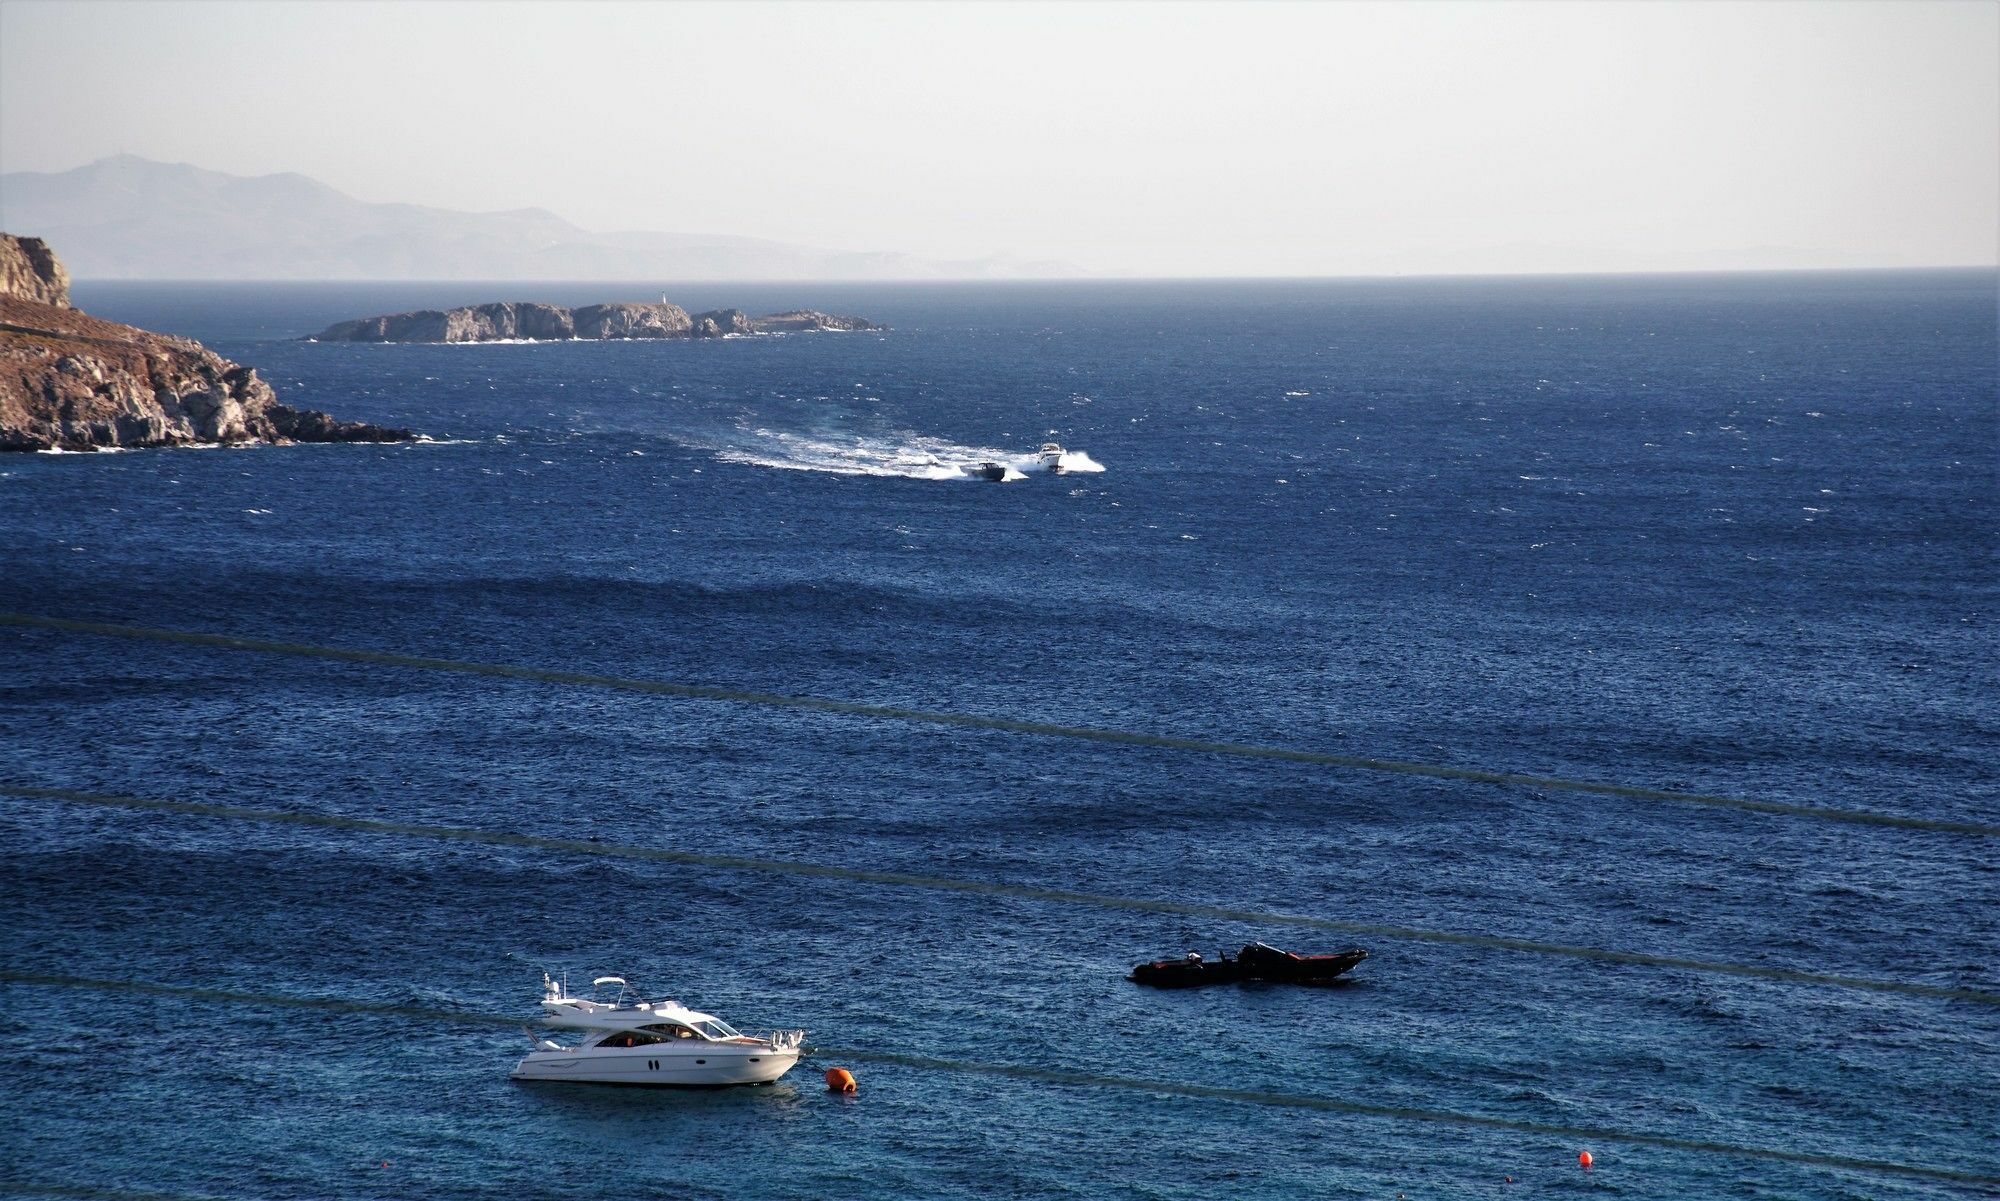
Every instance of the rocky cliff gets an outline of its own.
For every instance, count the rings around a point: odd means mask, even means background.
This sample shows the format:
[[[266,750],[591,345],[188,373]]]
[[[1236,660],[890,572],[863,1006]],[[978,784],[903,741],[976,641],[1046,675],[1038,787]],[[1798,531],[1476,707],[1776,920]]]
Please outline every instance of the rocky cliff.
[[[335,420],[322,413],[285,407],[253,369],[226,360],[191,340],[162,335],[98,319],[68,307],[66,271],[41,240],[0,234],[0,450],[87,449],[194,444],[306,441],[403,441],[413,437],[410,431]]]
[[[68,307],[69,275],[43,239],[0,234],[0,296],[14,297],[60,308]]]
[[[592,305],[574,310],[575,337],[595,339],[667,338],[691,336],[693,321],[687,312],[679,306],[663,302],[656,304],[614,303]]]
[[[580,339],[591,340],[699,338],[760,333],[881,330],[887,327],[856,317],[834,316],[812,310],[797,310],[753,319],[735,308],[690,315],[684,308],[664,301],[659,303],[606,303],[571,309],[531,302],[502,302],[444,310],[428,310],[363,318],[335,324],[308,340],[366,342],[414,342],[418,343]]]

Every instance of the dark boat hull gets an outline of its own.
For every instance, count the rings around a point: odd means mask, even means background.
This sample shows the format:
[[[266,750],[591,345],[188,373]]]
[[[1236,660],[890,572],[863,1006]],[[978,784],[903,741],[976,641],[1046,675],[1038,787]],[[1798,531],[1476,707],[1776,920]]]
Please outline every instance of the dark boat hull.
[[[1358,948],[1327,955],[1297,955],[1260,944],[1249,944],[1233,959],[1226,956],[1214,961],[1183,959],[1158,960],[1136,966],[1127,978],[1132,982],[1156,988],[1190,988],[1219,984],[1255,982],[1313,985],[1331,984],[1368,957],[1368,953]]]
[[[1245,946],[1238,958],[1239,967],[1245,978],[1274,982],[1312,985],[1330,983],[1351,970],[1368,957],[1367,952],[1358,948],[1332,954],[1314,955],[1298,955],[1259,945]]]
[[[1133,982],[1157,988],[1188,988],[1236,982],[1242,978],[1237,970],[1235,962],[1226,959],[1218,962],[1194,962],[1186,960],[1163,960],[1137,965],[1127,978]]]

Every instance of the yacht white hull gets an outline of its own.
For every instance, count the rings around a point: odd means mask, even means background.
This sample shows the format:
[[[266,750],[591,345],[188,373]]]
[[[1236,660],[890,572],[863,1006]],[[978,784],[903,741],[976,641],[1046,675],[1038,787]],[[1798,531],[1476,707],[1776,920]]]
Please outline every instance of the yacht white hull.
[[[658,1044],[626,1048],[591,1048],[531,1052],[511,1072],[513,1079],[670,1087],[692,1087],[765,1084],[776,1081],[797,1064],[799,1049],[710,1043],[686,1048]]]
[[[1079,465],[1081,461],[1078,456],[1067,451],[1057,443],[1044,443],[1038,452],[1038,460],[1041,467],[1046,473],[1058,475],[1066,473]]]

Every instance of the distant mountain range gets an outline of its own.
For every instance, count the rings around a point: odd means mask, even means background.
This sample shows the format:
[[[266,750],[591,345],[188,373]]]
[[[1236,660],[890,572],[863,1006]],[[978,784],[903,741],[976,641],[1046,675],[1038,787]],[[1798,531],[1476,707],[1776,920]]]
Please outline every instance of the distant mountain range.
[[[249,178],[121,154],[63,173],[0,173],[0,230],[42,238],[57,247],[77,278],[155,279],[832,280],[1059,278],[1084,274],[1070,265],[1005,257],[944,262],[895,252],[847,252],[745,237],[654,232],[588,232],[541,208],[484,213],[360,201],[295,172]]]

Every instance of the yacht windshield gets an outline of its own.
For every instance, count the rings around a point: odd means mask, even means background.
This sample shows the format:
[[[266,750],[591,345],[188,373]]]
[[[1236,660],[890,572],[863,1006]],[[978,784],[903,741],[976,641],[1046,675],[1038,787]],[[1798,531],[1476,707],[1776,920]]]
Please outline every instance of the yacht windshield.
[[[697,1028],[712,1039],[724,1039],[742,1037],[739,1032],[720,1020],[707,1020],[696,1023]]]

